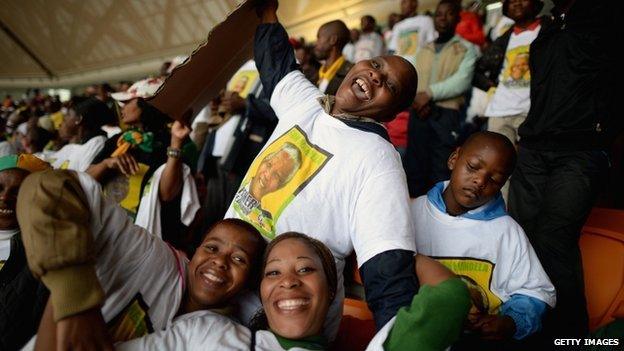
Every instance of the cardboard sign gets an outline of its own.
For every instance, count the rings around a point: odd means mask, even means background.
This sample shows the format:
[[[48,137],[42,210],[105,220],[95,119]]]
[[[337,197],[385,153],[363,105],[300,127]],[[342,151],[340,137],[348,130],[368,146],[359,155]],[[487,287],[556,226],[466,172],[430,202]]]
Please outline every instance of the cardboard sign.
[[[162,112],[174,119],[184,119],[189,123],[226,85],[230,79],[245,62],[252,57],[253,49],[253,41],[256,28],[260,22],[252,5],[253,1],[245,1],[238,6],[226,19],[211,30],[206,41],[198,47],[184,63],[176,67],[157,92],[149,101],[152,104]]]

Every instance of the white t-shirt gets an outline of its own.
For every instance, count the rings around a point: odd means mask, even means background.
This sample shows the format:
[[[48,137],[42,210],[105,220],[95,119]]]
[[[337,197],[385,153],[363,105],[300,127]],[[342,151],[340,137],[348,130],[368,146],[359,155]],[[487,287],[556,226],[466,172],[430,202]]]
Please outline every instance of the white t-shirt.
[[[105,322],[115,325],[110,332],[114,341],[132,339],[154,331],[163,330],[169,326],[178,310],[183,297],[187,260],[180,256],[165,242],[133,223],[125,210],[103,197],[99,183],[86,173],[76,172],[80,183],[86,196],[91,216],[89,229],[93,236],[93,243],[96,273],[107,298],[101,310]],[[26,348],[34,346],[33,338]]]
[[[159,185],[164,171],[166,167],[166,163],[160,166],[153,174],[144,188],[139,207],[135,220],[135,224],[139,225],[157,237],[162,238],[161,215],[161,209],[162,205],[159,195]],[[182,186],[180,198],[180,220],[185,226],[190,226],[195,217],[197,211],[201,207],[194,179],[191,170],[186,164],[182,164]]]
[[[8,141],[3,141],[1,142],[0,143],[0,157],[4,157],[4,156],[16,154],[16,150],[14,146]]]
[[[428,16],[418,15],[413,17],[407,18],[401,21],[394,26],[392,36],[388,48],[389,51],[394,51],[394,54],[401,56],[413,63],[415,62],[415,57],[419,49],[423,47],[436,39],[437,35],[434,26],[432,18]]]
[[[19,233],[19,229],[12,230],[0,230],[0,270],[3,266],[5,261],[7,261],[10,255],[11,247],[11,238],[18,233]]]
[[[499,83],[485,111],[485,116],[490,117],[500,117],[522,115],[526,116],[530,108],[530,84],[529,55],[530,44],[537,36],[541,27],[538,25],[534,30],[526,30],[518,34],[512,33],[509,40],[502,69],[499,75]]]
[[[383,39],[380,34],[374,32],[369,33],[362,33],[359,38],[355,45],[354,61],[351,62],[357,63],[359,61],[373,58],[382,55],[384,50],[384,43]]]
[[[105,136],[97,136],[90,139],[83,144],[68,144],[56,152],[47,157],[54,169],[68,169],[83,172],[90,166],[93,160],[99,153],[102,150],[107,139]]]
[[[228,318],[209,311],[198,311],[177,318],[170,328],[165,331],[154,333],[145,337],[114,345],[115,349],[121,351],[146,350],[249,350],[251,346],[251,331],[246,327],[235,322]],[[279,343],[273,333],[263,330],[256,332],[255,351],[279,351],[284,349]],[[294,351],[304,351],[308,349],[294,347],[287,350]]]
[[[428,200],[426,194],[412,201],[411,208],[416,228],[416,244],[419,253],[433,257],[442,263],[467,282],[476,283],[479,287],[468,284],[469,288],[478,291],[472,298],[479,295],[480,299],[475,305],[483,306],[490,314],[497,313],[500,306],[514,294],[520,294],[539,299],[554,308],[556,300],[555,289],[542,267],[522,228],[508,215],[489,220],[476,220],[463,217],[455,217],[442,212]]]
[[[355,52],[355,46],[353,43],[349,42],[344,47],[342,51],[342,55],[344,56],[347,61],[354,62]]]
[[[325,243],[335,256],[339,274],[338,293],[327,319],[326,334],[332,339],[340,321],[343,295],[342,273],[345,259],[355,248],[359,266],[377,254],[390,250],[398,249],[415,251],[412,220],[409,214],[408,195],[405,176],[399,155],[391,144],[378,135],[350,127],[325,112],[317,99],[323,95],[301,72],[292,71],[277,84],[271,98],[271,105],[279,119],[276,129],[252,164],[225,216],[240,218],[252,223],[269,241],[283,232],[296,231],[309,235]],[[252,179],[265,194],[258,200],[252,194]],[[274,184],[282,184],[281,189]]]

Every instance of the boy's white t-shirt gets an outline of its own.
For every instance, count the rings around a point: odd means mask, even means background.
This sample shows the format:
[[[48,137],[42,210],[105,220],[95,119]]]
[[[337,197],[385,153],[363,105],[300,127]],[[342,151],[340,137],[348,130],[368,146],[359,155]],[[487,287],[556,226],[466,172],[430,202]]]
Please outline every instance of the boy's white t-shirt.
[[[251,350],[251,331],[244,326],[235,322],[228,318],[210,311],[199,311],[178,317],[168,330],[155,333],[148,336],[115,345],[115,349],[121,351],[176,350]],[[256,332],[255,351],[280,351],[284,350],[277,340],[274,334],[268,331],[262,330]],[[291,347],[288,351],[303,351],[308,350],[300,347]]]
[[[472,280],[481,288],[468,286],[476,292],[471,297],[480,296],[479,304],[485,307],[491,315],[497,313],[500,306],[514,294],[520,294],[539,299],[554,308],[556,300],[555,288],[550,281],[520,225],[507,215],[490,220],[476,220],[463,217],[454,217],[442,212],[428,200],[426,194],[412,201],[411,210],[416,226],[416,244],[419,253],[435,258],[466,281]]]
[[[165,242],[133,223],[125,210],[103,197],[99,183],[86,173],[75,172],[86,197],[91,215],[89,229],[93,236],[93,243],[96,273],[106,297],[101,310],[105,322],[114,341],[132,339],[154,331],[163,330],[169,326],[178,310],[182,300],[185,281],[186,268],[188,261],[179,255]],[[36,336],[24,348],[29,349],[33,347]]]
[[[102,150],[107,139],[105,136],[97,136],[90,139],[85,144],[68,144],[47,158],[55,169],[67,169],[82,172],[86,171],[91,164],[93,160],[99,153]]]
[[[485,114],[486,117],[502,117],[522,115],[526,117],[530,108],[530,84],[529,55],[530,45],[537,36],[541,27],[538,25],[534,30],[526,30],[518,34],[512,33],[509,40],[502,69],[499,75],[499,83],[486,109]]]
[[[393,27],[392,34],[387,50],[394,51],[394,54],[401,56],[413,63],[415,62],[415,57],[419,49],[423,47],[436,39],[437,33],[435,30],[432,18],[428,16],[420,15],[407,18],[399,22]]]
[[[345,257],[355,250],[359,266],[379,253],[396,249],[415,251],[412,220],[409,213],[409,199],[405,176],[398,153],[391,144],[376,134],[356,129],[325,113],[318,99],[323,95],[300,71],[292,71],[277,84],[271,98],[271,105],[279,119],[276,129],[249,169],[225,216],[239,218],[250,222],[269,240],[284,232],[297,231],[318,239],[330,248],[335,257],[339,274],[338,293],[327,319],[326,329],[331,340],[339,325],[344,294],[342,278]],[[282,187],[257,199],[251,194],[250,185],[255,176],[255,182],[266,189],[272,184],[283,182]],[[290,154],[276,157],[282,151]]]

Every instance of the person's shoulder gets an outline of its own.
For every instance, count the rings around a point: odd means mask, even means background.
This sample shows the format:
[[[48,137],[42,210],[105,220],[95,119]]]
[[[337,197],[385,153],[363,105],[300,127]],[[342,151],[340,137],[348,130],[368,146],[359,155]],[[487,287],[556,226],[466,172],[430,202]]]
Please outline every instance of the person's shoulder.
[[[458,46],[467,52],[469,52],[473,54],[473,55],[477,55],[479,51],[478,47],[477,46],[458,35],[455,35],[455,36],[453,40],[453,45],[457,45]]]
[[[176,318],[173,322],[172,327],[183,330],[191,344],[202,343],[214,344],[214,338],[221,338],[236,329],[236,334],[246,333],[242,330],[247,329],[229,318],[220,314],[206,310],[202,310],[183,315]]]
[[[196,323],[208,325],[212,325],[213,324],[217,325],[236,324],[231,319],[225,316],[215,312],[208,310],[201,310],[190,313],[185,314],[178,317],[174,320],[174,323]]]
[[[420,197],[410,199],[410,210],[411,212],[414,217],[420,216],[424,213],[423,211],[427,205],[428,201],[428,198],[426,194],[425,195],[418,196]]]
[[[484,222],[494,231],[501,233],[503,237],[510,239],[518,240],[525,238],[525,234],[522,228],[510,215],[506,214],[506,215]]]

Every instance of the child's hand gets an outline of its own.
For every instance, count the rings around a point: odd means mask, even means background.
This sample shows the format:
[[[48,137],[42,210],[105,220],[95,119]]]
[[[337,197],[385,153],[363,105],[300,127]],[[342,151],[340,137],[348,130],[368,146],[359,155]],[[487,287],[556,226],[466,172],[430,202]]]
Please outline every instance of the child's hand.
[[[480,315],[479,317],[469,322],[469,329],[478,332],[485,340],[500,340],[509,339],[515,334],[515,324],[512,318],[508,316],[496,315]]]

